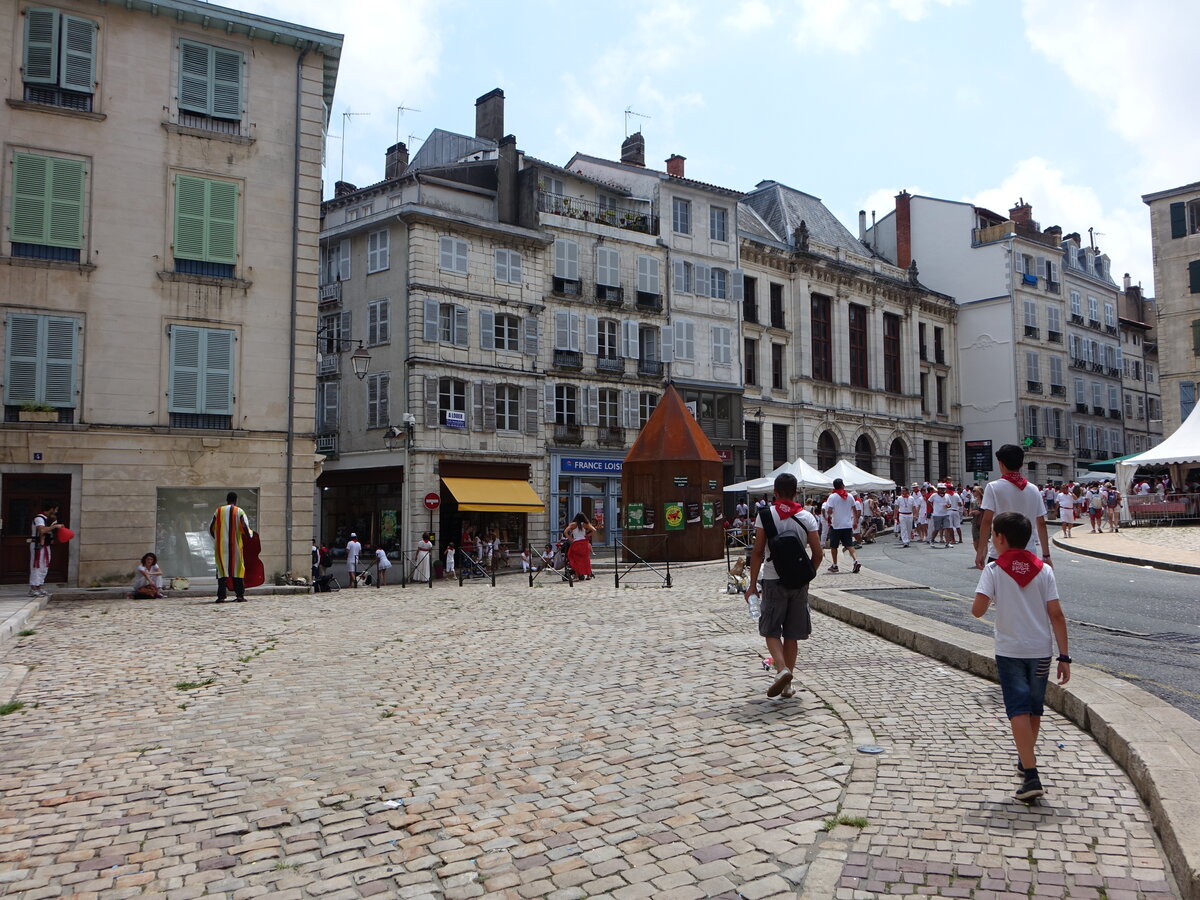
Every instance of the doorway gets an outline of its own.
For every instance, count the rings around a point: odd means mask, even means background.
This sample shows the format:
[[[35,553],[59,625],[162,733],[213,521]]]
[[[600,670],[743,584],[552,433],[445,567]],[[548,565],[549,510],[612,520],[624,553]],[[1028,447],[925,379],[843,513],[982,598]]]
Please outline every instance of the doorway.
[[[0,584],[28,583],[30,555],[28,539],[31,535],[32,519],[49,504],[57,504],[59,508],[58,521],[70,524],[71,476],[42,474],[4,474],[0,486],[3,508],[2,531],[0,535]],[[49,583],[66,583],[68,574],[69,554],[67,546],[55,546],[47,579]]]

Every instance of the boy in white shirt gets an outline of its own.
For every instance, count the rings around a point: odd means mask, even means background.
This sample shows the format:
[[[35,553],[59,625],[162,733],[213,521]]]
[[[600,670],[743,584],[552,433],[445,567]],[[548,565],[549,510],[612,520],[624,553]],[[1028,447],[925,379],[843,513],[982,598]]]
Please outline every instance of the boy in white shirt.
[[[1002,474],[1000,479],[988,483],[985,487],[980,509],[979,542],[976,555],[976,568],[983,569],[986,562],[998,557],[999,553],[991,547],[990,537],[992,517],[1004,512],[1020,512],[1033,523],[1034,532],[1028,547],[1023,548],[1040,555],[1044,562],[1050,563],[1050,550],[1045,521],[1045,505],[1037,488],[1019,473],[1024,460],[1024,448],[1014,444],[1004,444],[994,453]]]
[[[996,612],[994,623],[997,671],[1012,732],[1019,756],[1018,765],[1023,783],[1013,796],[1020,800],[1030,800],[1044,794],[1036,763],[1035,751],[1049,673],[1053,641],[1058,647],[1057,683],[1061,685],[1069,681],[1071,660],[1068,651],[1066,619],[1062,611],[1053,572],[1037,555],[1024,549],[1033,533],[1029,519],[1016,511],[997,514],[992,522],[992,540],[1000,556],[983,568],[971,612],[980,619],[994,603]]]

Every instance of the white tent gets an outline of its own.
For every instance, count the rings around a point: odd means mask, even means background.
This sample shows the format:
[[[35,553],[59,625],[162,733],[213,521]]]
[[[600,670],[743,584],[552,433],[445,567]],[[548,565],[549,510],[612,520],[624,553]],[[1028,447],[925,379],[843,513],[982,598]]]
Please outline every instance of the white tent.
[[[845,460],[841,460],[823,473],[831,481],[836,478],[841,478],[848,489],[864,491],[888,491],[897,489],[894,481],[876,476],[857,467]]]
[[[789,463],[785,463],[772,471],[769,475],[729,485],[724,488],[724,492],[742,492],[759,493],[765,491],[769,491],[773,488],[774,478],[782,472],[788,469]]]
[[[789,472],[796,477],[798,486],[801,490],[810,489],[831,489],[832,480],[800,457],[793,461],[780,466],[768,475],[758,479],[749,480],[725,487],[724,492],[770,493],[773,489],[775,477],[784,472]]]
[[[1177,430],[1158,445],[1143,453],[1127,458],[1118,463],[1116,476],[1118,489],[1125,493],[1138,468],[1145,466],[1167,466],[1200,465],[1200,405],[1197,405]],[[1172,481],[1178,486],[1182,481],[1181,475],[1186,473],[1173,472]]]

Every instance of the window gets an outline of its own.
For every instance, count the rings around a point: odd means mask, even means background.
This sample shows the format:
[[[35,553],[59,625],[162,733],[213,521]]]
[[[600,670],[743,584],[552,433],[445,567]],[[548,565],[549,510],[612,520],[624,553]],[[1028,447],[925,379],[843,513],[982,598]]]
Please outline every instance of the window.
[[[336,381],[328,381],[317,384],[317,433],[324,433],[334,432],[338,430],[339,394],[340,383]]]
[[[360,218],[365,218],[373,213],[373,204],[367,203],[352,208],[348,208],[346,212],[346,222],[354,221]]]
[[[520,252],[504,249],[495,249],[495,281],[517,284],[522,284],[522,260]]]
[[[934,326],[934,361],[938,364],[945,364],[944,335],[944,330],[942,327]]]
[[[639,427],[644,426],[656,408],[658,400],[658,395],[650,392],[641,392],[639,395]]]
[[[744,383],[747,385],[753,385],[757,384],[756,363],[757,365],[757,340],[746,338],[744,341]]]
[[[1038,325],[1038,311],[1036,301],[1027,298],[1024,302],[1024,323],[1028,333],[1028,329],[1037,329]]]
[[[450,236],[441,236],[439,244],[440,248],[439,261],[440,270],[462,274],[466,274],[468,270],[468,260],[469,246],[467,242]]]
[[[728,210],[720,207],[710,207],[710,239],[712,240],[724,242],[728,240],[727,230]]]
[[[218,120],[240,121],[242,117],[242,77],[243,57],[240,52],[219,48],[182,39],[179,43],[179,62],[178,107],[181,113],[189,113]],[[187,124],[200,124],[190,120]]]
[[[1116,326],[1115,312],[1114,305],[1110,303],[1105,303],[1104,308],[1104,324],[1109,328],[1115,328]]]
[[[386,228],[368,233],[368,257],[367,270],[369,274],[389,269],[389,232]]]
[[[672,203],[672,223],[674,232],[684,234],[691,234],[691,202],[680,198],[673,198]]]
[[[775,423],[772,426],[772,449],[773,467],[778,467],[790,461],[788,445],[788,425]]]
[[[818,438],[817,445],[817,468],[823,471],[832,467],[838,460],[839,452],[837,440],[831,432],[823,431]]]
[[[1195,260],[1188,263],[1189,277],[1189,289],[1190,293],[1200,293],[1200,260]]]
[[[1127,419],[1131,419],[1134,417],[1133,406],[1133,395],[1126,393],[1124,395],[1124,414]],[[1139,416],[1141,419],[1143,416]]]
[[[492,314],[484,309],[481,313],[481,338],[488,333],[492,334],[493,342],[491,347],[483,346],[482,349],[491,349],[514,352],[520,352],[520,320],[517,316],[509,314]],[[492,321],[488,321],[488,315],[492,315]]]
[[[615,360],[621,358],[619,339],[619,324],[616,320],[608,319],[600,319],[597,324],[597,333],[596,354],[598,359]]]
[[[580,348],[579,329],[579,314],[566,310],[559,310],[554,313],[555,331],[555,337],[554,350],[579,352]]]
[[[611,428],[616,428],[620,426],[619,411],[619,394],[618,389],[602,388],[598,390],[597,423],[600,427]]]
[[[615,287],[620,287],[620,253],[615,249],[598,246],[595,251],[596,265],[596,285]]]
[[[577,387],[571,385],[557,384],[554,389],[555,411],[555,425],[575,425],[578,421]]]
[[[1062,387],[1064,383],[1063,380],[1063,362],[1061,357],[1053,355],[1049,357],[1049,380],[1052,387]],[[1057,393],[1064,394],[1063,390]]]
[[[1036,438],[1039,436],[1039,409],[1035,406],[1031,406],[1026,408],[1026,436]]]
[[[771,343],[771,387],[775,390],[785,390],[784,360],[785,345],[776,343]]]
[[[732,361],[731,330],[728,326],[714,326],[712,328],[712,348],[714,365],[731,365]]]
[[[83,233],[85,189],[87,170],[84,161],[14,152],[12,159],[13,176],[12,187],[13,195],[9,227],[13,256],[80,262],[84,238]]]
[[[175,178],[173,253],[176,271],[191,274],[232,278],[238,257],[238,185],[232,182],[179,174]]]
[[[1047,330],[1050,335],[1061,334],[1061,313],[1059,308],[1055,305],[1047,306]],[[1052,336],[1050,340],[1055,340]]]
[[[323,285],[348,280],[351,276],[351,242],[349,238],[329,244],[324,248],[325,258],[325,266],[323,272]]]
[[[1081,294],[1077,291],[1070,291],[1070,312],[1072,316],[1082,320]]]
[[[1075,378],[1074,385],[1075,401],[1078,406],[1085,406],[1086,404],[1085,384],[1082,378]]]
[[[921,410],[924,413],[928,412],[928,373],[922,371],[919,376],[920,380]]]
[[[742,319],[744,322],[758,324],[758,314],[756,290],[757,290],[757,279],[750,276],[744,276],[743,281],[743,295],[744,297]]]
[[[439,304],[436,300],[426,299],[424,303],[424,320],[423,337],[426,341],[439,342],[467,348],[469,336],[468,312],[465,306],[445,303]]]
[[[1123,452],[1122,443],[1122,435],[1120,431],[1116,429],[1109,429],[1109,449],[1114,455],[1118,455]]]
[[[497,386],[495,407],[496,427],[497,431],[520,431],[520,396],[521,390],[519,386],[502,384]]]
[[[775,283],[770,283],[769,288],[769,305],[770,323],[771,327],[782,328],[786,328],[784,308],[783,285]]]
[[[230,330],[198,328],[173,324],[170,328],[170,343],[168,407],[172,427],[231,428],[233,396],[234,332]]]
[[[1200,200],[1190,200],[1192,201],[1171,203],[1169,209],[1170,214],[1171,236],[1174,240],[1192,234],[1200,233]]]
[[[91,112],[96,81],[96,42],[97,26],[94,21],[54,10],[29,7],[25,11],[25,24],[23,65],[24,99],[29,102]]]
[[[727,299],[728,293],[728,277],[729,273],[725,269],[714,267],[710,269],[710,296],[715,299]]]
[[[448,378],[439,378],[438,383],[438,419],[440,424],[452,427],[466,427],[466,382],[460,379]],[[379,422],[378,424],[386,424],[386,422]]]
[[[9,313],[7,320],[4,389],[4,405],[19,406],[26,403],[39,404],[62,408],[75,408],[79,322],[74,318],[16,313]]]
[[[1185,381],[1180,381],[1180,415],[1181,421],[1185,421],[1192,412],[1195,407],[1197,399],[1196,392],[1197,382]]]
[[[578,244],[573,241],[558,239],[554,245],[554,278],[567,282],[579,282],[579,251]],[[556,284],[556,290],[561,290],[560,286]]]
[[[674,276],[673,289],[679,293],[693,293],[694,289],[693,271],[693,267],[691,263],[677,259],[673,264]]]
[[[385,299],[368,302],[368,317],[367,344],[371,346],[390,343],[390,301]]]
[[[1091,386],[1092,388],[1092,404],[1095,409],[1099,410],[1103,408],[1103,386],[1097,382],[1093,382]]]
[[[867,308],[858,304],[848,304],[849,363],[850,367],[850,384],[855,387],[868,388],[867,333]]]
[[[1111,385],[1108,388],[1108,409],[1111,411],[1119,411],[1120,407],[1119,394],[1119,387]]]
[[[811,298],[811,331],[812,378],[819,381],[832,382],[832,341],[831,298],[814,293]]]
[[[638,280],[637,289],[639,293],[657,296],[661,294],[659,267],[659,260],[649,256],[637,256],[637,263]]]
[[[351,330],[351,314],[348,310],[342,312],[321,316],[318,343],[319,352],[324,356],[336,356],[345,345]],[[336,373],[336,367],[325,371],[323,365],[318,374],[331,374]]]
[[[1029,382],[1031,391],[1033,384],[1038,384],[1037,390],[1040,391],[1040,370],[1039,353],[1032,351],[1026,351],[1027,382]]]
[[[901,393],[901,373],[900,335],[901,324],[899,315],[892,313],[884,313],[883,318],[884,333],[883,337],[885,390],[892,393]]]
[[[1099,322],[1098,302],[1096,297],[1088,296],[1087,300],[1088,310],[1088,318],[1089,322],[1098,324]]]
[[[745,457],[747,478],[755,478],[761,475],[762,448],[761,431],[761,426],[759,422],[744,421],[744,436],[746,443]]]
[[[941,415],[946,414],[946,390],[945,392],[946,379],[943,375],[936,377],[936,405],[937,413]]]
[[[927,351],[926,330],[926,325],[923,321],[918,324],[919,359],[924,360],[928,359]]]
[[[695,359],[695,349],[694,345],[695,323],[689,320],[679,319],[673,325],[674,355],[677,360],[691,361]]]
[[[1154,383],[1155,379],[1155,373],[1154,366],[1147,362],[1144,367],[1145,377],[1145,381],[1148,383]]]
[[[858,467],[870,473],[874,472],[874,461],[875,457],[873,444],[867,435],[862,435],[855,441],[855,459],[854,464]]]

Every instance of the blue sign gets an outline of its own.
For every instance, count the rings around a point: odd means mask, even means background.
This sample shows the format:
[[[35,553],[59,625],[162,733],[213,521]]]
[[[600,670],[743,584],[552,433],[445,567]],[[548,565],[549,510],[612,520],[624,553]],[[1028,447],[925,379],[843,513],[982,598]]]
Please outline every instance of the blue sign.
[[[445,425],[450,428],[466,429],[466,419],[465,412],[457,411],[446,411],[445,416]]]
[[[562,458],[560,472],[572,472],[608,474],[618,474],[622,472],[623,460],[617,459],[573,458]]]

